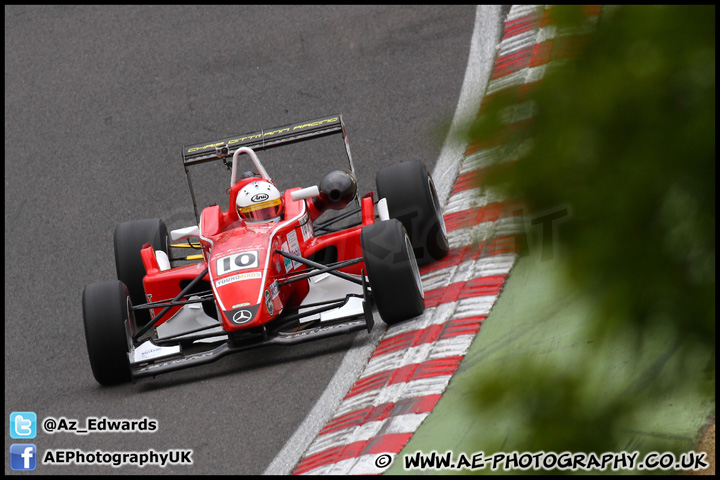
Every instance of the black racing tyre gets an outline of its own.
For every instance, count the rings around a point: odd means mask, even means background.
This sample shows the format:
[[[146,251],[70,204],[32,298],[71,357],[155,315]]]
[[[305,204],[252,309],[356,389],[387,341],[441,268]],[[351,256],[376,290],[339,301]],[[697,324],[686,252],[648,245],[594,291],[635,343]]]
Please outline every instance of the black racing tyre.
[[[117,280],[88,284],[83,291],[82,300],[84,326],[87,348],[93,374],[96,380],[103,385],[110,385],[129,382],[131,377],[128,355],[128,343],[125,324],[130,314],[130,299],[127,287],[121,282]]]
[[[421,315],[425,311],[424,293],[418,267],[410,240],[401,222],[395,218],[385,221],[380,221],[363,227],[361,234],[361,242],[363,257],[372,294],[379,313],[384,322],[390,325]]]
[[[127,286],[133,305],[140,305],[147,302],[142,281],[146,273],[141,257],[140,251],[145,243],[150,243],[155,250],[161,250],[167,254],[169,245],[167,227],[161,219],[144,219],[125,222],[117,225],[114,234],[114,246],[117,278]],[[136,318],[137,326],[145,325],[150,319],[150,314],[148,310],[137,311]]]
[[[445,224],[437,193],[432,178],[423,163],[419,161],[408,161],[385,167],[379,170],[376,175],[376,185],[379,198],[387,199],[388,210],[391,218],[396,218],[402,222],[412,242],[418,264],[422,266],[446,256],[449,250],[449,246]]]

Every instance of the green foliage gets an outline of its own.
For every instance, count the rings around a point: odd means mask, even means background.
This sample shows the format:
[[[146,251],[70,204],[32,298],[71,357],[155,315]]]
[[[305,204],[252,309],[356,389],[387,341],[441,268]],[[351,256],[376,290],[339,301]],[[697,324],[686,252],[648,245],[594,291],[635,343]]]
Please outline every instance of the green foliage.
[[[593,299],[595,348],[604,348],[618,339],[632,342],[639,351],[650,342],[671,338],[668,348],[680,359],[660,383],[647,386],[652,395],[641,399],[631,390],[608,400],[596,410],[579,404],[586,371],[558,375],[527,365],[523,371],[503,372],[479,386],[477,400],[483,408],[514,401],[524,402],[522,407],[539,413],[529,417],[528,444],[518,448],[597,451],[618,449],[611,435],[644,400],[677,388],[714,389],[715,298],[715,6],[629,6],[605,7],[594,29],[588,29],[578,7],[555,7],[552,12],[559,31],[585,32],[575,37],[576,60],[553,62],[540,83],[494,96],[470,131],[472,141],[483,143],[504,135],[507,152],[530,139],[531,146],[518,162],[499,162],[483,180],[483,185],[503,189],[509,198],[520,198],[532,213],[568,205],[572,214],[556,237],[562,252],[560,258],[569,283]],[[530,109],[535,113],[523,129],[509,133],[504,119],[509,113]],[[579,442],[587,433],[591,428],[608,441]],[[709,364],[697,364],[698,357],[712,358]],[[563,46],[563,38],[557,38],[555,48]]]

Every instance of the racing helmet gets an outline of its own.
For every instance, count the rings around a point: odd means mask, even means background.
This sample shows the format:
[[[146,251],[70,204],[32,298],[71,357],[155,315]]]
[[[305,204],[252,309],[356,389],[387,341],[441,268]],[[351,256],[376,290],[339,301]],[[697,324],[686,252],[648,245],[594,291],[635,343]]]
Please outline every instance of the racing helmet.
[[[278,221],[283,211],[283,204],[280,192],[271,181],[263,180],[257,180],[246,185],[239,190],[236,199],[236,207],[239,218],[249,223],[266,222]]]

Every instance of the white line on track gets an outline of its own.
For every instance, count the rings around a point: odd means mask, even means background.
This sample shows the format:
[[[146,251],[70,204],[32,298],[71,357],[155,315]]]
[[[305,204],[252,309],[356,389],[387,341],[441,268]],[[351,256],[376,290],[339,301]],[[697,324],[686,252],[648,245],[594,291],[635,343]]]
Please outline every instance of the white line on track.
[[[459,100],[450,129],[432,174],[439,197],[444,207],[451,192],[457,176],[460,163],[467,147],[458,134],[461,128],[475,118],[488,83],[491,72],[494,65],[495,51],[502,25],[501,6],[481,5],[477,9],[468,62]],[[264,472],[264,475],[289,475],[309,445],[332,416],[335,410],[365,367],[370,356],[386,331],[386,327],[380,319],[376,318],[372,334],[357,338],[347,353],[323,394],[305,419]]]
[[[456,111],[448,134],[432,174],[439,197],[443,203],[447,200],[457,177],[459,166],[467,148],[467,144],[459,135],[463,126],[467,125],[476,117],[494,65],[495,49],[499,39],[501,24],[501,7],[496,5],[479,5],[476,11],[475,25],[470,48],[468,63]]]

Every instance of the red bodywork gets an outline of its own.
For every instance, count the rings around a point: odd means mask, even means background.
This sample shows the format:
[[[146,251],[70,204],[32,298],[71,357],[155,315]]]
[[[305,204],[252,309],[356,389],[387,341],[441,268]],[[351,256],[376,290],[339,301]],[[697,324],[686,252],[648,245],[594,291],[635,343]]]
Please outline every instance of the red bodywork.
[[[375,221],[372,193],[361,198],[362,224],[345,230],[315,237],[312,224],[323,212],[318,210],[311,201],[292,199],[290,193],[298,188],[286,190],[283,195],[284,211],[281,221],[266,223],[246,223],[238,218],[234,203],[238,191],[253,178],[237,182],[229,191],[230,198],[228,210],[224,212],[216,205],[205,208],[200,217],[200,239],[204,259],[195,264],[161,270],[152,247],[148,244],[143,247],[141,253],[146,272],[143,282],[148,302],[172,299],[207,267],[209,272],[202,278],[213,291],[219,319],[225,331],[234,332],[262,325],[278,317],[286,308],[299,306],[310,289],[307,279],[279,285],[288,275],[302,272],[306,267],[281,255],[275,250],[282,250],[306,258],[326,248],[335,247],[338,262],[362,257],[360,234],[362,227]],[[338,270],[347,273],[360,275],[365,263],[360,262]],[[169,320],[181,307],[175,306],[155,326]]]

